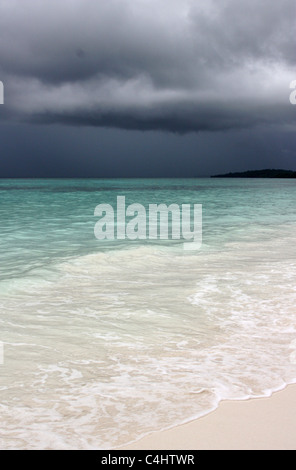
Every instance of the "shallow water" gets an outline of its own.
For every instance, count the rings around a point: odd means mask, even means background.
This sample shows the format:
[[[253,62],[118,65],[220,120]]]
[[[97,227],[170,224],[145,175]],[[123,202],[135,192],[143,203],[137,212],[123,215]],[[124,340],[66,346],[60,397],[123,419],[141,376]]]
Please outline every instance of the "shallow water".
[[[168,179],[162,180],[0,180],[1,259],[0,274],[0,339],[4,346],[4,361],[0,368],[0,446],[4,449],[68,449],[111,448],[135,439],[151,431],[165,428],[202,415],[215,408],[221,399],[239,399],[266,395],[296,380],[295,348],[296,328],[296,271],[295,228],[296,186],[293,180]],[[102,202],[115,206],[117,195],[125,195],[128,203],[203,204],[203,245],[199,251],[184,251],[181,241],[98,241],[94,235],[94,207]]]

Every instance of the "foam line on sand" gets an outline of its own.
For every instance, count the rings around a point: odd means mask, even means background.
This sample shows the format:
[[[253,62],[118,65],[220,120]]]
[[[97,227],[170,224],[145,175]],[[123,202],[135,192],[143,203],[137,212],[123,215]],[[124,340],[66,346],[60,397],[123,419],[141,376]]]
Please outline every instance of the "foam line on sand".
[[[289,385],[283,390],[273,393],[270,397],[236,401],[222,401],[217,409],[205,416],[187,423],[168,430],[153,433],[129,445],[122,447],[122,449],[130,449],[155,450],[160,449],[175,450],[179,449],[190,450],[290,450],[296,450],[296,385]]]

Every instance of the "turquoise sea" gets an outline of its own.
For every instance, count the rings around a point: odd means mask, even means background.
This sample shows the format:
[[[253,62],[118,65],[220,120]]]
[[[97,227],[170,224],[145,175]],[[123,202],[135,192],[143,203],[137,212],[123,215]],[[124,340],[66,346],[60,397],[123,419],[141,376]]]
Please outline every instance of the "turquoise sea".
[[[112,449],[156,430],[167,428],[203,415],[217,407],[221,400],[266,396],[296,380],[296,181],[280,179],[202,179],[0,179],[0,343],[2,354],[0,366],[0,449]],[[116,207],[116,196],[125,196],[127,204],[203,204],[203,241],[200,251],[185,251],[182,240],[97,240],[94,234],[96,205],[106,203]]]

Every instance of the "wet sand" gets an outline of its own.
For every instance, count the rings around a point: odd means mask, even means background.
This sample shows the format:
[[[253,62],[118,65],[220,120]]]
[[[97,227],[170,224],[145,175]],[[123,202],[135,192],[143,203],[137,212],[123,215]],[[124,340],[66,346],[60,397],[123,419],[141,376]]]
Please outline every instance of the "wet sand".
[[[157,432],[151,434],[130,445],[121,448],[128,449],[155,450],[159,449],[168,450],[255,450],[296,450],[296,385],[289,385],[284,390],[273,393],[270,397],[237,401],[222,401],[216,410],[201,418],[165,431]]]

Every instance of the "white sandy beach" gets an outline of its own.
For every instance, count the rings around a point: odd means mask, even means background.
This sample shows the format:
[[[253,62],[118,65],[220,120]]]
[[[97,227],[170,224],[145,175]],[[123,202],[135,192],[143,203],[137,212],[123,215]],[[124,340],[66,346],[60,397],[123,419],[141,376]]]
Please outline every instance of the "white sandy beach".
[[[296,450],[296,385],[290,385],[283,390],[273,393],[271,397],[237,401],[223,401],[216,410],[203,417],[183,425],[161,432],[156,432],[130,445],[124,447],[124,449],[175,450],[179,449],[190,450]]]

